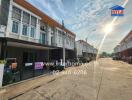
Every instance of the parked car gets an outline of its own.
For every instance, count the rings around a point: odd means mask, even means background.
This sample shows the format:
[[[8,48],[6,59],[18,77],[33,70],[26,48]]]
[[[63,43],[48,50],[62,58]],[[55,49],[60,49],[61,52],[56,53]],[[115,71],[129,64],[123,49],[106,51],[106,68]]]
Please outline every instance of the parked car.
[[[112,59],[115,60],[120,60],[120,57],[118,56],[113,56]]]

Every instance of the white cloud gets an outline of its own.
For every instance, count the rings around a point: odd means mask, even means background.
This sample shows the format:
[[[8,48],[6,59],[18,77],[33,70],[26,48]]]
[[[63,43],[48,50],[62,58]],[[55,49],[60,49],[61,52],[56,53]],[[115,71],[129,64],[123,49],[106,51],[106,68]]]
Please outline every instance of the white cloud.
[[[38,8],[42,11],[50,16],[52,16],[54,19],[59,20],[59,17],[55,11],[52,7],[51,3],[48,2],[48,0],[37,0],[37,2],[40,6],[37,5]],[[34,6],[36,1],[29,0],[32,2],[33,2]],[[43,10],[46,9],[46,11]]]
[[[56,6],[59,11],[63,14],[65,15],[66,13],[66,9],[65,11],[64,6],[62,0],[52,0]]]

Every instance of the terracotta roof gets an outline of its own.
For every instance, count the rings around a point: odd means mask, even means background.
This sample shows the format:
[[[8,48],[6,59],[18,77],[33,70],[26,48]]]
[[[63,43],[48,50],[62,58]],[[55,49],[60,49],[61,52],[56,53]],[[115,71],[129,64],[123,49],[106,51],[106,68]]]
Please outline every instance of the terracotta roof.
[[[57,22],[53,19],[38,9],[31,4],[24,0],[13,0],[14,2],[20,5],[30,11],[42,18],[42,21],[47,23],[48,25],[58,27],[62,29],[62,25]],[[64,30],[72,35],[76,36],[74,33],[67,29],[65,27]]]

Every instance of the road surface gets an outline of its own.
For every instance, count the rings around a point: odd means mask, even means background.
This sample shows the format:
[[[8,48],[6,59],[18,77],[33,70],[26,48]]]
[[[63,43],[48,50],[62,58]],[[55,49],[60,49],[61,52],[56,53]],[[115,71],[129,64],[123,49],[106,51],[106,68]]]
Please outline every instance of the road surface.
[[[67,71],[56,74],[54,75],[62,74],[62,77],[59,78],[51,81],[48,83],[36,88],[29,91],[20,96],[16,97],[14,100],[60,100],[132,100],[132,65],[119,61],[114,61],[110,59],[106,58],[108,59],[101,59],[97,62],[91,62],[87,64],[77,67],[71,68]]]

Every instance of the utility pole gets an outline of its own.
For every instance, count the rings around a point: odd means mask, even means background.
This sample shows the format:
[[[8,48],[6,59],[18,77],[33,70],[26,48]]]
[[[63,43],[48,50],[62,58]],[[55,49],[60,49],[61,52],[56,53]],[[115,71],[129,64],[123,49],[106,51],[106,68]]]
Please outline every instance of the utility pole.
[[[62,20],[62,28],[63,40],[63,65],[65,69],[65,38],[64,25],[64,20]]]

